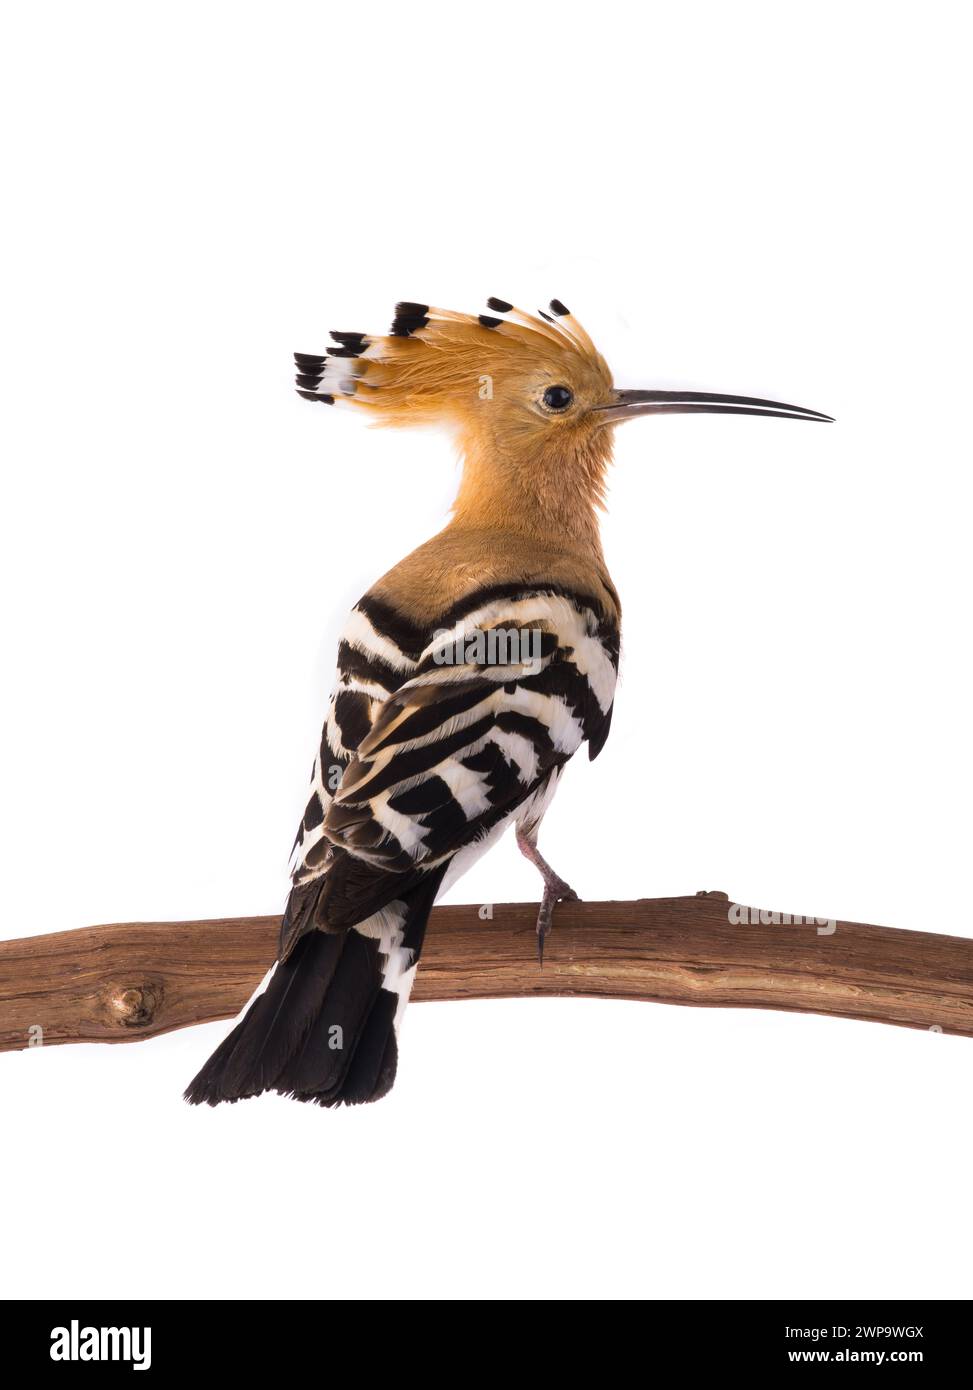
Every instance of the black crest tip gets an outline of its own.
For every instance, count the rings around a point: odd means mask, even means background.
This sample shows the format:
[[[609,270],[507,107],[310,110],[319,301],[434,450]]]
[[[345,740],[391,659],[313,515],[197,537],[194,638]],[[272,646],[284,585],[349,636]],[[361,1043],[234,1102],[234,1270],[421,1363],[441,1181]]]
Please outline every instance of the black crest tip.
[[[295,352],[294,357],[295,364],[303,371],[312,370],[323,370],[326,364],[326,360],[324,356],[307,354]]]
[[[393,321],[390,331],[391,336],[408,337],[426,326],[430,320],[424,315],[412,315],[398,314]]]
[[[552,299],[549,306],[552,313],[558,317],[570,315],[570,311],[559,299]]]
[[[298,394],[306,399],[330,405],[334,404],[334,395],[318,393],[310,390],[299,389]]]
[[[481,313],[478,317],[479,324],[485,328],[490,329],[494,329],[501,325],[503,320],[499,318],[489,316]]]
[[[514,308],[511,303],[496,297],[491,296],[487,301],[487,307],[496,312],[502,314],[508,313]]]
[[[358,332],[354,332],[330,330],[330,336],[336,342],[344,346],[355,347],[360,353],[369,344],[365,334]]]
[[[428,305],[410,301],[399,301],[395,307],[395,315],[390,330],[391,336],[408,337],[428,324]]]

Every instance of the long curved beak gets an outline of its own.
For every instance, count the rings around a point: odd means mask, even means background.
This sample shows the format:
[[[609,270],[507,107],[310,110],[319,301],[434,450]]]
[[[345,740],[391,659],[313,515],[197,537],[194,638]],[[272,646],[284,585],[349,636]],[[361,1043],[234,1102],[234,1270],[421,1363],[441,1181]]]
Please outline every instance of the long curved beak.
[[[681,413],[717,413],[739,415],[758,415],[823,422],[833,422],[833,417],[797,406],[758,398],[689,391],[657,390],[614,390],[612,402],[594,409],[605,423],[617,422],[648,414]]]

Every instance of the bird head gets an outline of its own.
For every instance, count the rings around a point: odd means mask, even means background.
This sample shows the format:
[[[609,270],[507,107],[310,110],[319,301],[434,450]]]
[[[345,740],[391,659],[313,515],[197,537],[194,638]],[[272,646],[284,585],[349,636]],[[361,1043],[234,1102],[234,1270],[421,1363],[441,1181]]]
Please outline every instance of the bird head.
[[[350,406],[380,425],[445,424],[456,433],[467,466],[458,504],[460,511],[473,498],[497,511],[522,506],[525,489],[533,498],[575,496],[586,506],[600,502],[615,427],[624,420],[659,413],[709,413],[757,415],[824,421],[830,417],[794,406],[758,398],[683,391],[615,389],[609,367],[575,316],[558,299],[534,316],[505,301],[493,297],[487,301],[488,313],[472,316],[410,302],[399,303],[388,335],[332,331],[333,344],[324,355],[296,354],[298,391],[307,399]]]

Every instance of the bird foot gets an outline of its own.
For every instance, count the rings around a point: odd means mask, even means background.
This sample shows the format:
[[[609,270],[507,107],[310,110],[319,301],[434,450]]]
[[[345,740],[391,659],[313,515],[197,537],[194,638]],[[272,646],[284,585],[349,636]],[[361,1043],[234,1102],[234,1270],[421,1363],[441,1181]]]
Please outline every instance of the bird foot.
[[[537,934],[538,965],[543,966],[545,940],[551,929],[554,908],[560,901],[579,900],[575,891],[557,875],[553,875],[550,881],[545,880],[545,887],[539,910],[536,929]]]
[[[538,851],[535,840],[518,828],[517,843],[520,850],[535,866],[541,874],[544,884],[544,890],[538,914],[536,930],[537,936],[538,963],[543,966],[544,942],[551,928],[554,908],[558,902],[569,900],[579,900],[575,891],[552,868]]]

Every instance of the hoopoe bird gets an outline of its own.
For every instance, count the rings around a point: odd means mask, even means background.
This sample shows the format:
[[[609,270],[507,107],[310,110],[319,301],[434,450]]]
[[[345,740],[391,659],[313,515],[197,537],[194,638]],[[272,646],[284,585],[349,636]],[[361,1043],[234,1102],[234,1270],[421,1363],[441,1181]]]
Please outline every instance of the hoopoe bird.
[[[348,407],[381,425],[442,424],[454,431],[462,457],[462,477],[450,523],[376,582],[352,610],[339,647],[337,680],[314,765],[311,793],[294,845],[292,884],[280,933],[278,959],[265,987],[186,1090],[191,1103],[233,1101],[270,1090],[325,1106],[373,1101],[388,1093],[396,1076],[398,1027],[410,993],[432,904],[509,828],[544,880],[536,928],[540,956],[557,902],[576,895],[538,850],[538,829],[568,761],[585,744],[593,760],[608,739],[619,658],[621,605],[604,560],[598,524],[616,425],[647,413],[710,412],[828,421],[819,413],[769,400],[694,392],[615,389],[609,369],[577,318],[557,299],[536,316],[492,297],[487,314],[473,316],[401,302],[387,337],[340,331],[324,355],[296,354],[298,392],[309,401]]]

